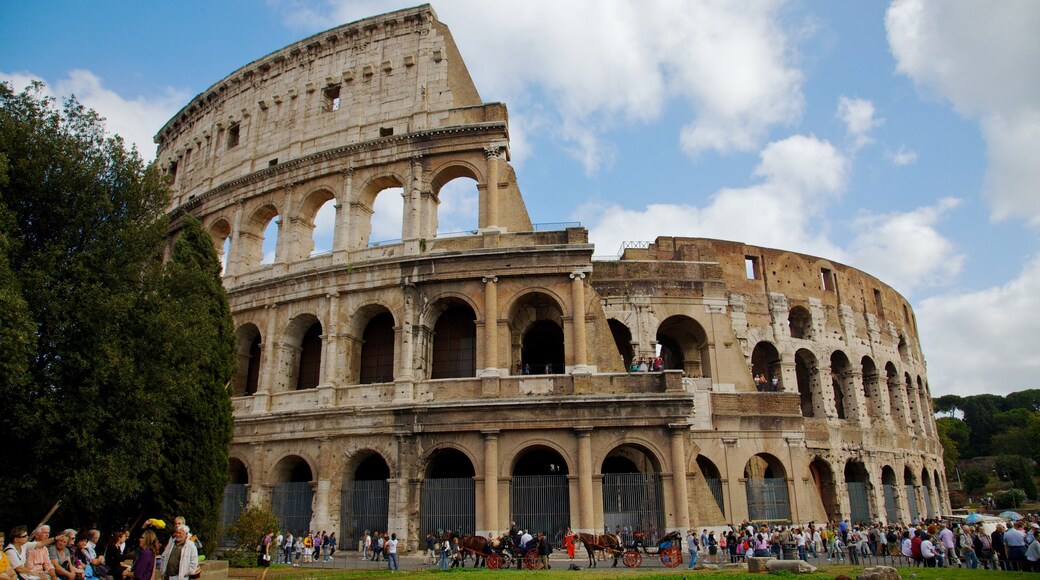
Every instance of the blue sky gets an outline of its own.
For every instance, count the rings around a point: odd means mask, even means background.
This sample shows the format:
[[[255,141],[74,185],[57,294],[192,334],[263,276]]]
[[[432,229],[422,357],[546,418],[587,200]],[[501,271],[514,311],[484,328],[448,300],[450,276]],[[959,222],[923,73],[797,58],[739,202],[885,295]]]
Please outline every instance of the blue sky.
[[[994,4],[956,0],[897,0],[893,2],[768,1],[688,2],[600,0],[489,2],[446,0],[432,5],[452,31],[485,102],[502,101],[510,107],[512,163],[534,222],[581,221],[602,256],[615,254],[621,242],[673,235],[716,237],[822,255],[868,271],[894,286],[915,305],[933,394],[1003,393],[1040,386],[1040,340],[1033,338],[1040,308],[1040,265],[1037,232],[1040,221],[1040,34],[1040,2],[1008,1]],[[414,4],[408,1],[282,1],[155,2],[8,2],[0,28],[0,77],[22,86],[31,78],[44,79],[55,96],[73,94],[108,118],[110,129],[137,143],[146,159],[155,156],[151,136],[187,101],[239,67],[303,37],[343,23]],[[476,224],[472,188],[461,182],[446,198],[441,231],[465,230]],[[396,238],[392,216],[372,238]]]

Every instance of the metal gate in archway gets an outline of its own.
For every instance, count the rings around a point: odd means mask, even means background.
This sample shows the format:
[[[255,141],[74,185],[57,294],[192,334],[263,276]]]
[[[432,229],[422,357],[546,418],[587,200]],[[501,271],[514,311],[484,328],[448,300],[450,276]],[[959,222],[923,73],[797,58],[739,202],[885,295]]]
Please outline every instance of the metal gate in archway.
[[[528,475],[528,476],[512,476],[510,492],[511,520],[516,522],[521,528],[529,530],[533,534],[545,531],[550,539],[562,537],[569,525],[570,517],[569,486],[566,475]]]
[[[711,491],[713,497],[718,506],[721,513],[725,514],[723,496],[723,487],[722,480],[718,478],[705,478],[705,481]]]
[[[850,515],[853,523],[857,523],[861,522],[868,523],[872,521],[870,511],[867,486],[865,482],[847,482],[847,487],[850,505]]]
[[[925,510],[924,517],[931,517],[937,515],[933,510],[931,499],[931,495],[928,487],[923,487],[923,494],[924,498]]]
[[[273,485],[271,497],[272,510],[279,522],[282,529],[290,531],[296,535],[309,532],[312,514],[313,489],[311,482],[287,482]]]
[[[889,524],[894,524],[899,521],[895,493],[895,485],[885,484],[883,487],[887,520]]]
[[[463,478],[437,478],[423,480],[420,504],[420,536],[439,530],[452,530],[457,535],[475,533],[475,481],[470,477]]]
[[[227,484],[224,493],[221,510],[221,518],[220,537],[217,539],[221,546],[227,545],[227,533],[228,527],[238,519],[247,501],[247,484]]]
[[[612,533],[620,527],[622,539],[625,543],[631,542],[633,533],[638,531],[645,533],[651,542],[656,542],[657,536],[664,526],[663,507],[663,488],[659,473],[604,473],[603,478],[603,505],[605,532]]]
[[[916,521],[919,516],[918,506],[914,486],[913,484],[906,484],[905,489],[907,497],[908,507],[910,514],[911,521]]]
[[[788,488],[786,478],[749,478],[745,482],[749,516],[749,520],[757,522],[768,521],[791,521]]]
[[[344,483],[341,496],[342,516],[342,538],[348,541],[343,546],[356,546],[363,537],[366,530],[372,532],[377,531],[388,532],[389,485],[387,480],[355,480]]]

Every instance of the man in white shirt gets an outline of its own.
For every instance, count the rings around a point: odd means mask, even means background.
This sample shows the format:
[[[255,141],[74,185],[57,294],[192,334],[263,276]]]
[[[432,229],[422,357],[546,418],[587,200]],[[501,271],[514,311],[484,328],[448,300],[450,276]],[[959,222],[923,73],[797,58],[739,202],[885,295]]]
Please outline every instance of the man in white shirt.
[[[28,541],[28,534],[26,526],[17,526],[11,530],[10,544],[6,547],[5,552],[11,568],[18,572],[21,577],[26,580],[39,580],[39,576],[31,574],[26,561],[26,553],[39,547],[44,547],[54,542],[54,538],[48,538],[32,542]]]
[[[390,539],[386,540],[385,545],[388,569],[393,573],[399,571],[398,564],[397,551],[398,541],[395,533],[392,533]]]
[[[947,559],[947,566],[959,565],[959,561],[955,547],[956,547],[954,533],[950,527],[957,524],[949,524],[940,531],[939,536],[939,540],[944,547]]]
[[[520,542],[520,546],[522,549],[527,547],[528,543],[534,538],[528,531],[524,530],[521,536]]]
[[[921,552],[925,567],[936,567],[936,553],[935,546],[931,540],[931,536],[925,536],[922,541],[921,546]]]

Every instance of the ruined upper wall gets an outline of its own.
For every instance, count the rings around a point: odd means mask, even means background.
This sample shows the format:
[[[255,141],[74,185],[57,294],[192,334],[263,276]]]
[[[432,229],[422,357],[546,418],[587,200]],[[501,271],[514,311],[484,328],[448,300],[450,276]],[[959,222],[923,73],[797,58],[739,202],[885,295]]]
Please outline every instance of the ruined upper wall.
[[[377,139],[454,125],[480,123],[489,115],[480,112],[482,102],[447,26],[439,22],[429,4],[361,20],[306,38],[246,65],[197,96],[157,133],[158,161],[173,180],[175,206],[222,183],[294,159],[334,148]],[[466,114],[465,108],[477,108],[476,114]]]

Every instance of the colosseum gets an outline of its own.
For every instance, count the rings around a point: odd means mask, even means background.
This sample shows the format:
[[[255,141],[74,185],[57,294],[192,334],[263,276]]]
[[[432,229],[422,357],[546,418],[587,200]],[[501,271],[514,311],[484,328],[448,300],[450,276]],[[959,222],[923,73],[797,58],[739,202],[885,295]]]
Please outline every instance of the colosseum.
[[[235,425],[223,520],[228,523],[250,501],[271,507],[288,530],[336,530],[343,546],[354,545],[363,529],[395,531],[413,549],[430,530],[451,529],[466,533],[502,533],[512,521],[532,530],[649,532],[750,521],[904,521],[949,510],[946,482],[915,318],[907,300],[875,276],[824,258],[722,240],[666,237],[627,245],[615,260],[599,260],[581,224],[532,224],[511,165],[507,107],[482,101],[447,26],[425,5],[353,22],[296,42],[235,71],[193,99],[157,133],[158,160],[173,185],[172,218],[195,214],[211,234],[222,258],[238,341],[239,373],[231,384]],[[441,189],[456,178],[473,181],[480,202],[476,229],[459,234],[438,234]],[[399,240],[371,240],[375,199],[382,193],[396,197],[403,213]],[[315,217],[325,205],[335,212],[330,250],[315,252]],[[264,259],[264,237],[277,230],[273,262]],[[661,367],[632,371],[632,364],[661,357]]]

